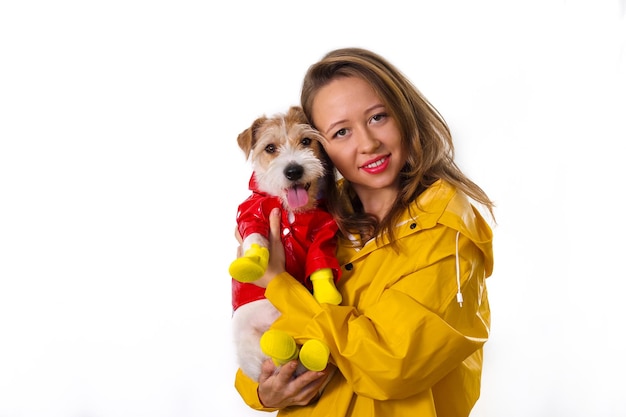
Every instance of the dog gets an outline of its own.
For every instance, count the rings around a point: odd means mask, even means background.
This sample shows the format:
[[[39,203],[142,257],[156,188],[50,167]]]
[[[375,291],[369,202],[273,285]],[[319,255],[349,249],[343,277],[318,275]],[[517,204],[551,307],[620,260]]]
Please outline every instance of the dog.
[[[252,283],[264,275],[268,262],[269,212],[277,206],[281,212],[281,237],[285,250],[286,270],[310,290],[319,303],[341,304],[341,295],[335,285],[340,277],[340,267],[335,256],[337,225],[330,214],[323,207],[320,193],[327,170],[322,158],[322,135],[310,125],[300,107],[294,105],[285,113],[279,113],[271,117],[261,116],[237,136],[237,143],[251,163],[253,172],[249,184],[251,195],[239,205],[236,219],[238,231],[242,238],[241,255],[231,263],[229,270],[232,280],[233,314],[233,329],[239,367],[249,377],[258,381],[262,362],[270,357],[279,366],[298,357],[300,364],[297,374],[308,370],[321,370],[326,367],[329,357],[328,347],[323,341],[312,339],[297,347],[294,339],[284,332],[268,329],[280,314],[264,296],[264,289]]]

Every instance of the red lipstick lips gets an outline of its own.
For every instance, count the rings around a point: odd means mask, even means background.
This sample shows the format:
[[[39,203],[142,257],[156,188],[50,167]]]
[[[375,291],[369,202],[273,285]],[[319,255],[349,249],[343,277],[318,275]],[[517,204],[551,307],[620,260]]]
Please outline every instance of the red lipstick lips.
[[[365,164],[360,167],[363,171],[372,174],[377,174],[384,171],[388,167],[390,159],[388,154],[384,156],[369,161]]]

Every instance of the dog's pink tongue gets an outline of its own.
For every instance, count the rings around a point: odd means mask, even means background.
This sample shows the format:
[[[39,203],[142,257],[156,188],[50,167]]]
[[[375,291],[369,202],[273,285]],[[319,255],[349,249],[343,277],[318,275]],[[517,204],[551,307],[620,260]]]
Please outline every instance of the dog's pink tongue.
[[[296,187],[289,188],[287,192],[287,200],[290,207],[294,209],[304,206],[308,203],[308,194],[304,187],[300,186],[294,186]]]

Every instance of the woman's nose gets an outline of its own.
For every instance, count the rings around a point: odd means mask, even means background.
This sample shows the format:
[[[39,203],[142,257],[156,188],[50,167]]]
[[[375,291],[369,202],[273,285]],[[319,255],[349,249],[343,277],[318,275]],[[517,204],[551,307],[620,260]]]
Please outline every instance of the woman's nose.
[[[359,151],[362,153],[371,153],[377,149],[380,145],[380,142],[368,129],[364,128],[359,131],[357,140],[358,140]]]

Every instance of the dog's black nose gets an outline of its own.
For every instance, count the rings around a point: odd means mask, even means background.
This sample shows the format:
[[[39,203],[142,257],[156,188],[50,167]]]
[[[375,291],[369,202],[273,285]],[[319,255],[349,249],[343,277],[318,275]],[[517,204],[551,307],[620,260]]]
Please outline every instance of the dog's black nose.
[[[291,181],[296,181],[300,179],[303,175],[304,171],[304,169],[301,165],[295,164],[289,164],[283,171],[286,178]]]

